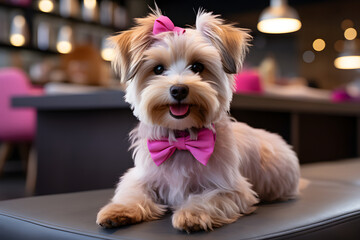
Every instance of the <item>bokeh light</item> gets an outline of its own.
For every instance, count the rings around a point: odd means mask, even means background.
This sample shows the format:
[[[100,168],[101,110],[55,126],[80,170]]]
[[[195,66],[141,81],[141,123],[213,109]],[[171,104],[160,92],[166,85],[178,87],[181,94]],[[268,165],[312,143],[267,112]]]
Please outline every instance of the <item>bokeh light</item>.
[[[342,21],[341,26],[341,27],[344,31],[349,28],[352,28],[354,25],[353,21],[349,19],[346,19]]]
[[[106,61],[112,61],[114,58],[114,50],[111,48],[105,48],[101,50],[101,54],[102,58]]]
[[[96,0],[84,0],[84,4],[85,8],[90,9],[94,9],[96,6]]]
[[[346,29],[344,33],[344,37],[348,40],[352,40],[356,38],[357,34],[357,31],[353,28],[350,28]]]
[[[315,59],[315,55],[312,51],[308,50],[309,51],[305,51],[303,54],[303,61],[307,63],[312,63]]]
[[[14,46],[15,46],[19,47],[24,45],[25,43],[25,37],[21,34],[11,34],[10,39],[10,43]]]
[[[54,9],[54,5],[52,1],[53,0],[40,0],[38,4],[39,10],[43,12],[47,12],[46,13],[50,12]]]
[[[318,39],[314,40],[314,41],[312,45],[315,51],[321,51],[325,49],[326,45],[325,41],[322,39]]]
[[[72,44],[70,42],[66,41],[61,41],[57,43],[56,47],[58,52],[63,54],[67,54],[71,52],[72,48]]]

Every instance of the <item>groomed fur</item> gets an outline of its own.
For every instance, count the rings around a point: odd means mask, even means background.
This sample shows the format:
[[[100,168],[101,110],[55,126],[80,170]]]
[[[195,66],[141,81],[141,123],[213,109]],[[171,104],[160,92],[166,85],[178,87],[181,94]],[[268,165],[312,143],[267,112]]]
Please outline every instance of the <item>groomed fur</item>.
[[[281,200],[292,198],[297,194],[299,175],[298,158],[288,145],[279,136],[265,131],[251,128],[245,124],[234,122],[228,114],[232,97],[233,79],[232,73],[236,73],[241,65],[246,49],[249,36],[246,32],[231,25],[227,25],[217,16],[200,11],[197,17],[196,28],[188,28],[184,34],[164,32],[154,36],[151,31],[155,20],[160,14],[160,10],[146,18],[139,20],[136,27],[113,38],[116,45],[117,57],[113,65],[120,73],[123,82],[127,83],[126,98],[141,123],[130,133],[135,167],[130,169],[120,180],[113,198],[98,214],[97,223],[106,228],[156,219],[162,216],[169,207],[174,211],[172,223],[175,228],[187,231],[209,230],[235,221],[241,216],[255,210],[254,205],[260,200],[264,201]],[[147,139],[169,138],[169,142],[176,141],[175,133],[179,130],[188,131],[192,139],[196,139],[198,129],[204,127],[208,128],[217,133],[214,151],[207,165],[202,165],[187,151],[177,150],[172,156],[159,166],[152,161],[147,145]],[[169,89],[176,84],[186,85],[189,89],[189,94],[180,102],[189,106],[190,112],[186,117],[179,119],[173,118],[169,112],[169,105],[179,103],[171,95]],[[204,71],[195,74],[191,69],[193,63],[200,63],[204,65]],[[156,75],[152,69],[159,64],[164,66],[164,73]]]

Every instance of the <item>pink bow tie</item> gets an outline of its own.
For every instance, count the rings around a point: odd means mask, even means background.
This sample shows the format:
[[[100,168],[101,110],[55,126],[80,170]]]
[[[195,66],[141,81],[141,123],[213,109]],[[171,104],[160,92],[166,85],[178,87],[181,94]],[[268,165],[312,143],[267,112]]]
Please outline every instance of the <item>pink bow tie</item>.
[[[185,32],[185,29],[179,27],[175,27],[171,20],[168,17],[164,16],[160,16],[155,20],[153,28],[153,34],[159,34],[159,33],[171,31],[176,32],[182,34]]]
[[[210,157],[214,150],[216,135],[210,129],[204,128],[199,131],[197,140],[191,140],[189,136],[182,137],[176,138],[177,142],[169,143],[168,138],[164,138],[160,140],[148,140],[147,142],[148,148],[150,152],[151,157],[157,166],[161,165],[165,161],[171,156],[172,156],[176,149],[181,150],[186,150],[190,152],[198,161],[204,165],[206,165]]]

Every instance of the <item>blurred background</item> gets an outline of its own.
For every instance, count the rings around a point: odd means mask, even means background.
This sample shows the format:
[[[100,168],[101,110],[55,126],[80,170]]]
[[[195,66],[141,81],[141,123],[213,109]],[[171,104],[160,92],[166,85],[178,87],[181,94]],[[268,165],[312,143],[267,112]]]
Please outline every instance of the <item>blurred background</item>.
[[[111,69],[110,62],[114,54],[106,39],[120,31],[130,28],[133,24],[133,18],[145,16],[149,11],[148,6],[154,7],[154,1],[138,0],[0,0],[0,170],[0,200],[24,196],[26,183],[29,188],[29,167],[37,169],[37,163],[29,164],[36,137],[36,125],[42,122],[36,120],[36,103],[31,114],[24,113],[21,124],[27,119],[32,119],[27,136],[13,134],[8,131],[16,121],[5,115],[12,111],[11,98],[16,95],[43,96],[70,94],[87,94],[106,90],[121,91],[121,86]],[[249,29],[253,39],[242,71],[235,76],[236,82],[235,92],[239,94],[265,95],[286,97],[290,99],[310,99],[332,104],[350,101],[351,107],[347,115],[359,116],[357,105],[360,99],[360,45],[358,35],[360,28],[360,0],[259,0],[255,1],[207,0],[200,1],[192,0],[173,1],[157,0],[157,6],[178,26],[183,27],[194,24],[197,11],[201,8],[214,13],[242,28]],[[351,131],[350,141],[358,139],[354,132],[360,121],[356,118],[339,123],[356,126]],[[284,134],[286,140],[293,144],[298,140],[287,129]],[[19,78],[26,82],[26,87],[22,87],[13,80]],[[348,155],[355,156],[359,151],[353,148]],[[10,93],[3,90],[14,84]],[[39,173],[33,172],[30,176],[39,177]],[[43,101],[48,101],[55,98],[43,98]],[[5,109],[1,111],[1,100]],[[24,129],[14,131],[25,133]],[[334,108],[342,109],[342,105]]]
[[[66,64],[74,59],[91,57],[92,61],[100,68],[97,72],[104,72],[97,80],[87,80],[92,85],[111,85],[112,75],[107,63],[113,57],[105,39],[116,32],[129,28],[132,24],[134,17],[144,16],[149,12],[148,5],[153,7],[155,2],[142,0],[103,1],[89,0],[82,1],[74,0],[0,0],[0,67],[14,66],[26,70],[33,84],[42,85],[49,82],[70,82],[68,71],[81,69],[81,63],[67,70]],[[177,26],[194,25],[196,13],[200,7],[219,15],[240,27],[250,29],[253,37],[252,45],[246,60],[245,67],[250,68],[258,67],[266,60],[272,61],[276,66],[276,76],[281,82],[301,77],[312,86],[330,90],[355,80],[358,76],[358,70],[348,71],[341,70],[334,65],[335,59],[345,51],[345,45],[356,45],[351,47],[354,51],[358,50],[358,44],[357,33],[359,22],[358,10],[360,6],[360,2],[353,0],[289,0],[288,5],[296,11],[301,23],[301,27],[297,32],[282,34],[267,34],[260,31],[257,27],[261,13],[270,5],[270,0],[246,1],[236,1],[224,0],[220,2],[215,0],[199,1],[186,0],[182,1],[172,1],[158,0],[157,3],[165,15],[169,16]]]

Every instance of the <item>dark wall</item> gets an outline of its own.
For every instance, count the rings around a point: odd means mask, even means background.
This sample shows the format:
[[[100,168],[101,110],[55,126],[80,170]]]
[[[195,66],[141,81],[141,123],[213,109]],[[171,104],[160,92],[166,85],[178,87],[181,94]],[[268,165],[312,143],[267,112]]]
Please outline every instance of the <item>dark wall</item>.
[[[260,11],[269,6],[270,0],[258,0],[254,1],[246,0],[220,0],[180,0],[182,1],[177,0],[173,1],[165,0],[156,0],[156,2],[159,7],[165,14],[169,16],[180,26],[184,26],[187,24],[193,24],[195,19],[196,13],[199,8],[202,8],[208,11],[214,12],[216,14],[220,14],[224,17],[227,18],[232,15],[236,14],[240,14],[245,12]],[[289,5],[296,6],[318,2],[329,2],[334,0],[289,0]],[[154,5],[154,0],[146,0],[147,4],[153,7]]]

